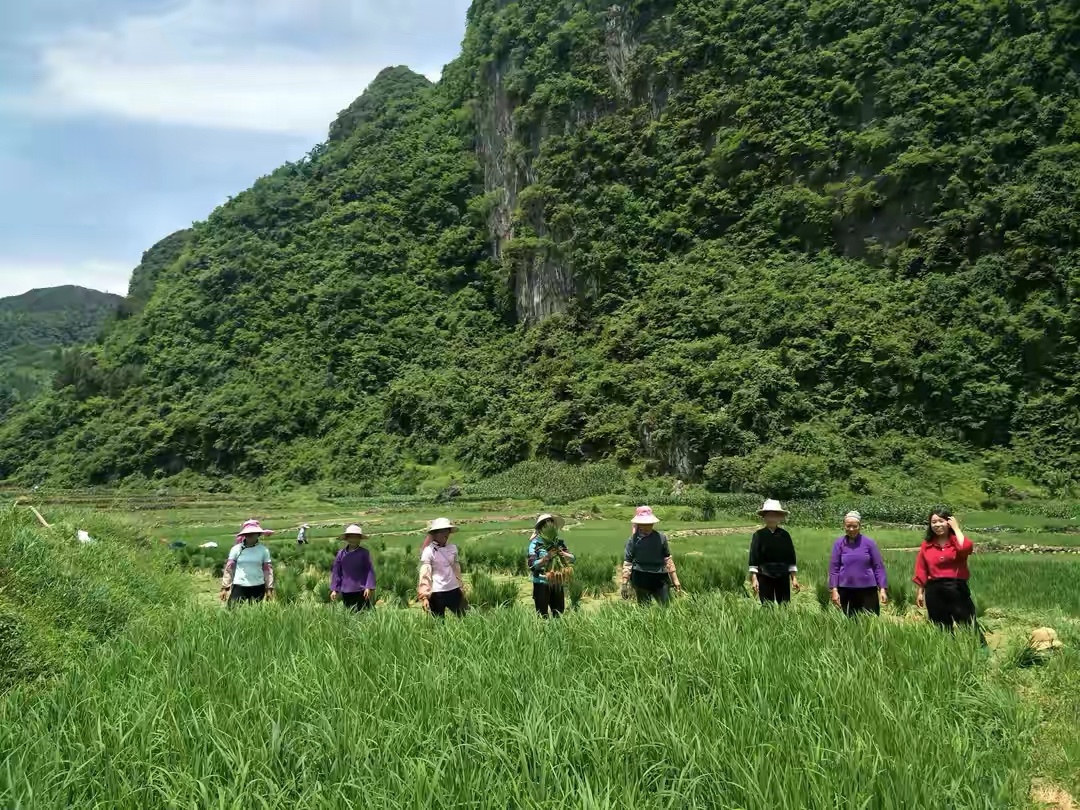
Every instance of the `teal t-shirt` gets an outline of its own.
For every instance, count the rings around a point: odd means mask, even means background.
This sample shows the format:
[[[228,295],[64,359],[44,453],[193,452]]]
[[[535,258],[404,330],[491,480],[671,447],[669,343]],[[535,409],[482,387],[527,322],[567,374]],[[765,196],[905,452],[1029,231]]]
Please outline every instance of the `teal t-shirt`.
[[[248,547],[243,544],[237,544],[230,550],[229,560],[236,563],[232,584],[244,587],[257,586],[266,584],[265,574],[263,566],[271,562],[270,550],[264,544],[259,543],[254,546]]]

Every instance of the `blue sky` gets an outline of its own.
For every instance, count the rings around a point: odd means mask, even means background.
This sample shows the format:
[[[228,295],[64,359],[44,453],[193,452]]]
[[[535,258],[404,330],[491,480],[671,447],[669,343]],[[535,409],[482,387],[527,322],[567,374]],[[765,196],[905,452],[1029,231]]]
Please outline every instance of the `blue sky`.
[[[385,66],[405,64],[434,79],[459,50],[469,0],[0,0],[0,273],[0,297],[39,287],[70,283],[124,294],[130,273],[145,249],[167,234],[205,218],[214,208],[287,160],[298,159],[324,138],[329,124]]]

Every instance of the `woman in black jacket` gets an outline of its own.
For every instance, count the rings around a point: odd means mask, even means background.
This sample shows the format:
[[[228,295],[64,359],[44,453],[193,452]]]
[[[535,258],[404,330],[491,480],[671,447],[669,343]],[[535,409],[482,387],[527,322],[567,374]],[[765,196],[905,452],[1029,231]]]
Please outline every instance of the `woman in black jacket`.
[[[796,554],[791,536],[780,524],[788,514],[779,501],[768,499],[758,513],[765,522],[765,526],[754,533],[751,541],[749,555],[749,568],[752,588],[762,602],[785,603],[790,602],[792,589],[797,593],[800,589],[797,577]]]

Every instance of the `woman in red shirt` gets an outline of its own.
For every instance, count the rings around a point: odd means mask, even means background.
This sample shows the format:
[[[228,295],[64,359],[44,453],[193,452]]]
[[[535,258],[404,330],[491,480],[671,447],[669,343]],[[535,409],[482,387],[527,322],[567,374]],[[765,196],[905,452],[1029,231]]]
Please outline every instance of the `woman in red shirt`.
[[[969,573],[967,561],[973,550],[973,544],[963,533],[956,519],[947,510],[939,509],[930,514],[926,535],[917,556],[913,580],[918,587],[916,602],[920,608],[926,607],[930,621],[951,631],[957,624],[968,626],[978,631],[975,608],[968,585]]]

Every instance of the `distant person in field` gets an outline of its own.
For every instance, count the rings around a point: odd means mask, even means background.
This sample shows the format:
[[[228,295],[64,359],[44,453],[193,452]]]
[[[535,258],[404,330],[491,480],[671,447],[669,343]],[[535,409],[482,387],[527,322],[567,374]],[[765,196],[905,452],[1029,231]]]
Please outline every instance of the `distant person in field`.
[[[446,518],[438,518],[430,524],[428,533],[422,546],[418,592],[418,596],[422,607],[436,617],[444,617],[448,610],[458,616],[463,616],[467,608],[457,547],[449,542],[450,535],[458,529]]]
[[[970,593],[968,559],[974,549],[971,540],[964,535],[956,518],[947,509],[938,509],[931,513],[924,539],[917,555],[913,580],[917,587],[916,604],[921,608],[925,607],[931,622],[951,632],[958,624],[978,631],[982,644],[986,642],[978,628],[975,607]]]
[[[532,576],[534,606],[541,617],[559,617],[565,610],[565,595],[564,582],[548,575],[547,569],[551,560],[551,554],[556,553],[567,563],[572,564],[576,557],[570,553],[565,542],[558,534],[564,524],[563,518],[550,514],[543,514],[538,517],[527,550],[527,563]]]
[[[264,537],[271,535],[272,531],[263,529],[256,520],[246,521],[237,536],[238,542],[230,551],[224,569],[220,597],[221,601],[231,604],[241,602],[262,601],[273,596],[274,576],[270,552],[267,546],[261,542]]]
[[[297,545],[308,544],[308,533],[310,529],[309,525],[305,523],[300,526],[297,537]]]
[[[774,603],[781,604],[790,602],[792,591],[798,592],[800,588],[797,577],[797,561],[792,536],[780,525],[789,515],[778,500],[767,499],[758,513],[766,525],[754,533],[751,540],[749,554],[749,569],[752,588],[762,603]]]
[[[375,605],[376,576],[371,554],[368,549],[360,545],[366,537],[361,526],[354,524],[347,527],[340,538],[346,545],[337,554],[331,569],[330,585],[332,603],[341,600],[346,607],[356,612],[373,609]]]
[[[622,574],[622,590],[624,598],[628,598],[631,588],[639,604],[653,602],[666,603],[670,596],[669,585],[681,592],[681,587],[666,535],[656,531],[657,520],[650,506],[637,507],[635,515],[631,522],[632,534],[625,547]]]
[[[887,577],[881,553],[875,541],[861,533],[861,514],[854,511],[846,513],[844,520],[844,535],[835,541],[831,555],[828,584],[831,590],[832,602],[849,617],[862,613],[880,614],[880,605],[887,602]]]

